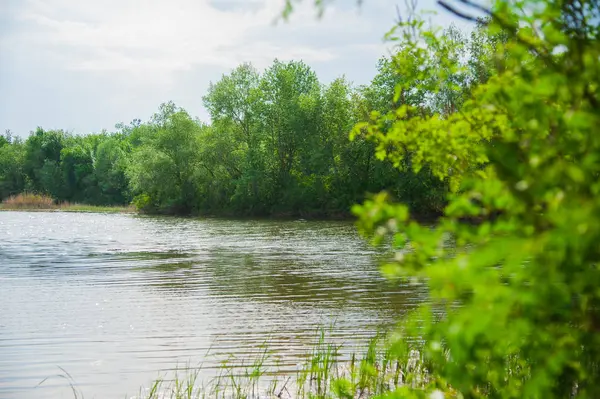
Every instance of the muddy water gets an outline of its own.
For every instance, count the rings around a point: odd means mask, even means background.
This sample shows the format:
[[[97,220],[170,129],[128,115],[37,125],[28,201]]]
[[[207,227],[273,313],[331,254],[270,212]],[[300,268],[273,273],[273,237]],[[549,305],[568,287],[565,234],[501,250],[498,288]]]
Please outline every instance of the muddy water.
[[[221,362],[233,354],[239,359],[251,357],[266,340],[272,353],[268,362],[277,363],[280,371],[295,370],[314,339],[316,327],[336,323],[332,339],[354,349],[380,329],[389,325],[422,297],[422,293],[408,287],[392,286],[380,277],[375,254],[356,233],[352,223],[343,222],[267,221],[143,217],[130,215],[0,212],[0,398],[73,398],[65,375],[67,371],[79,390],[88,398],[131,397],[154,379],[178,368],[202,364],[200,378],[213,377]]]

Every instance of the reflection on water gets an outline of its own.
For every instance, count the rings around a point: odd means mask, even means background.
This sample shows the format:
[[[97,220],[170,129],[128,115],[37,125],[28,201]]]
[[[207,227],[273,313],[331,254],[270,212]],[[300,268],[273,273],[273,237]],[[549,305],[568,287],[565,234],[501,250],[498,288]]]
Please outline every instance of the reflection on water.
[[[127,215],[1,212],[0,220],[0,398],[42,398],[73,397],[64,378],[51,378],[36,388],[40,381],[61,372],[59,366],[68,371],[87,398],[121,397],[135,393],[154,378],[178,367],[203,363],[201,378],[214,376],[216,367],[232,353],[239,357],[255,352],[266,340],[285,370],[294,371],[314,337],[317,326],[336,323],[335,339],[352,347],[360,344],[382,327],[390,324],[423,296],[416,288],[393,286],[380,277],[373,252],[357,235],[350,222],[265,221],[139,217]]]

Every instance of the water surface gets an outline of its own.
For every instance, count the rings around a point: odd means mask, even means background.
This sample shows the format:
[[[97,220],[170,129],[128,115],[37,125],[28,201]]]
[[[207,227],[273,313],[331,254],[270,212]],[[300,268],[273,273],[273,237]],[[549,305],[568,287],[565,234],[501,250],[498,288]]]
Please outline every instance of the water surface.
[[[351,222],[266,221],[150,217],[102,214],[0,212],[0,398],[73,398],[65,378],[55,377],[66,369],[86,398],[121,398],[138,394],[139,388],[177,368],[202,364],[200,378],[213,378],[220,363],[234,353],[238,358],[251,357],[267,339],[273,353],[269,361],[285,371],[294,371],[314,339],[316,327],[335,323],[334,339],[350,349],[359,346],[379,329],[390,325],[423,296],[413,288],[389,285],[379,274],[375,253],[356,233]]]

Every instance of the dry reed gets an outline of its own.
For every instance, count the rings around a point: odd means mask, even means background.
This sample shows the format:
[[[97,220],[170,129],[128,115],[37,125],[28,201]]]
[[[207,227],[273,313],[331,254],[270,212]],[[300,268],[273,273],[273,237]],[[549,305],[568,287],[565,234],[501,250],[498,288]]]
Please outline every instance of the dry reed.
[[[44,194],[22,193],[21,194],[10,196],[0,203],[0,210],[7,210],[32,211],[44,211],[48,210],[70,212],[114,213],[135,213],[135,208],[131,206],[103,206],[64,202],[58,203],[49,196]]]
[[[43,194],[25,193],[14,195],[7,198],[2,202],[2,209],[55,209],[57,206],[54,201],[51,197]]]

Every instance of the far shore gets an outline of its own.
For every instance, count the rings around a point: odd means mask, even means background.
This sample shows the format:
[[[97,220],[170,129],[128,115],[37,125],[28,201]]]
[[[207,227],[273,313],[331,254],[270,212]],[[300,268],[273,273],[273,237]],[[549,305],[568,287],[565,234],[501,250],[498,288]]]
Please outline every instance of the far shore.
[[[65,212],[88,213],[137,213],[136,209],[132,207],[104,206],[83,205],[79,204],[67,205],[59,205],[51,207],[46,207],[42,208],[38,207],[11,207],[0,204],[0,211],[29,212]]]

